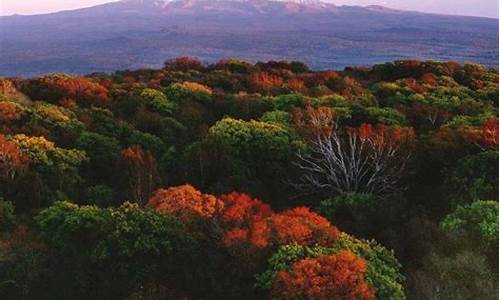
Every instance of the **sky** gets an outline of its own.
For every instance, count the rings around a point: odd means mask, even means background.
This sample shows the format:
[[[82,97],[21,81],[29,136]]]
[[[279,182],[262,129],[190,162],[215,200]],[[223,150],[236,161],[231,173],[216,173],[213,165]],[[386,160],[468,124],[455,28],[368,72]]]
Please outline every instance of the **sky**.
[[[348,5],[381,5],[393,8],[407,10],[415,10],[424,12],[465,15],[478,16],[482,16],[498,18],[499,12],[499,0],[327,0],[339,5],[345,4]],[[25,14],[38,14],[91,6],[113,1],[109,0],[0,0],[0,15]]]

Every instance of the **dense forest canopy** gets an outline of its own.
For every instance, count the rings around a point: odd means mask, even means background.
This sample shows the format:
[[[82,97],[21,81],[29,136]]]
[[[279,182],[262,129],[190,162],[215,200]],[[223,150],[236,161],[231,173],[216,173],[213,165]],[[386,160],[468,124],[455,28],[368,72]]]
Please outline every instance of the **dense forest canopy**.
[[[208,65],[194,58],[183,57],[166,61],[164,68],[78,76],[50,74],[35,78],[0,78],[0,299],[337,299],[341,300],[378,299],[497,299],[498,264],[498,71],[473,64],[405,60],[364,68],[347,68],[342,71],[312,71],[302,62],[272,61],[252,64],[232,58]]]

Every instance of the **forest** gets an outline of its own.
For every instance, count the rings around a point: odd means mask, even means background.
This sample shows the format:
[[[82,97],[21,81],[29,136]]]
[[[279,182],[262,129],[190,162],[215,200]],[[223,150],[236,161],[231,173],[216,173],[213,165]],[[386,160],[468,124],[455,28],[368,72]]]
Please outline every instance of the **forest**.
[[[160,300],[194,299],[387,300],[419,299],[446,300],[492,300],[498,298],[498,80],[498,70],[475,64],[429,61],[403,60],[366,67],[348,67],[341,71],[313,70],[299,61],[275,61],[252,63],[230,58],[210,65],[190,56],[167,60],[163,68],[119,71],[78,76],[53,73],[34,78],[0,78],[0,299],[39,300],[51,299]]]

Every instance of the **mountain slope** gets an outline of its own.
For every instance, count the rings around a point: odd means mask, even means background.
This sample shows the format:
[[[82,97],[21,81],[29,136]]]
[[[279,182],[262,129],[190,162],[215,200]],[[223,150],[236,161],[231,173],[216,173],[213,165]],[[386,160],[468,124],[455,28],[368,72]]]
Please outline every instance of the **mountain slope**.
[[[436,59],[480,62],[489,65],[496,65],[498,60],[498,20],[483,18],[434,15],[392,10],[377,6],[362,7],[356,6],[337,6],[314,0],[279,1],[259,0],[125,0],[93,7],[37,16],[13,16],[0,18],[0,75],[32,75],[49,72],[89,73],[127,68],[156,67],[166,59],[174,56],[191,55],[210,61],[226,57],[239,57],[250,60],[287,59],[304,60],[315,68],[339,68],[349,65],[369,64],[402,58]]]

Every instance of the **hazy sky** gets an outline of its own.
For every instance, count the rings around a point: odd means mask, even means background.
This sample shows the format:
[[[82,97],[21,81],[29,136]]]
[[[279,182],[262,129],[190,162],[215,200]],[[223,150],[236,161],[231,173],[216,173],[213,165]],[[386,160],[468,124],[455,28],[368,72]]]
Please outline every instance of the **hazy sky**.
[[[328,0],[339,5],[343,4],[354,5],[368,5],[377,4],[399,9],[412,10],[416,10],[426,12],[481,16],[485,16],[498,18],[498,0]],[[110,0],[0,0],[0,15],[23,14],[37,14],[90,6],[107,2],[113,2]]]

